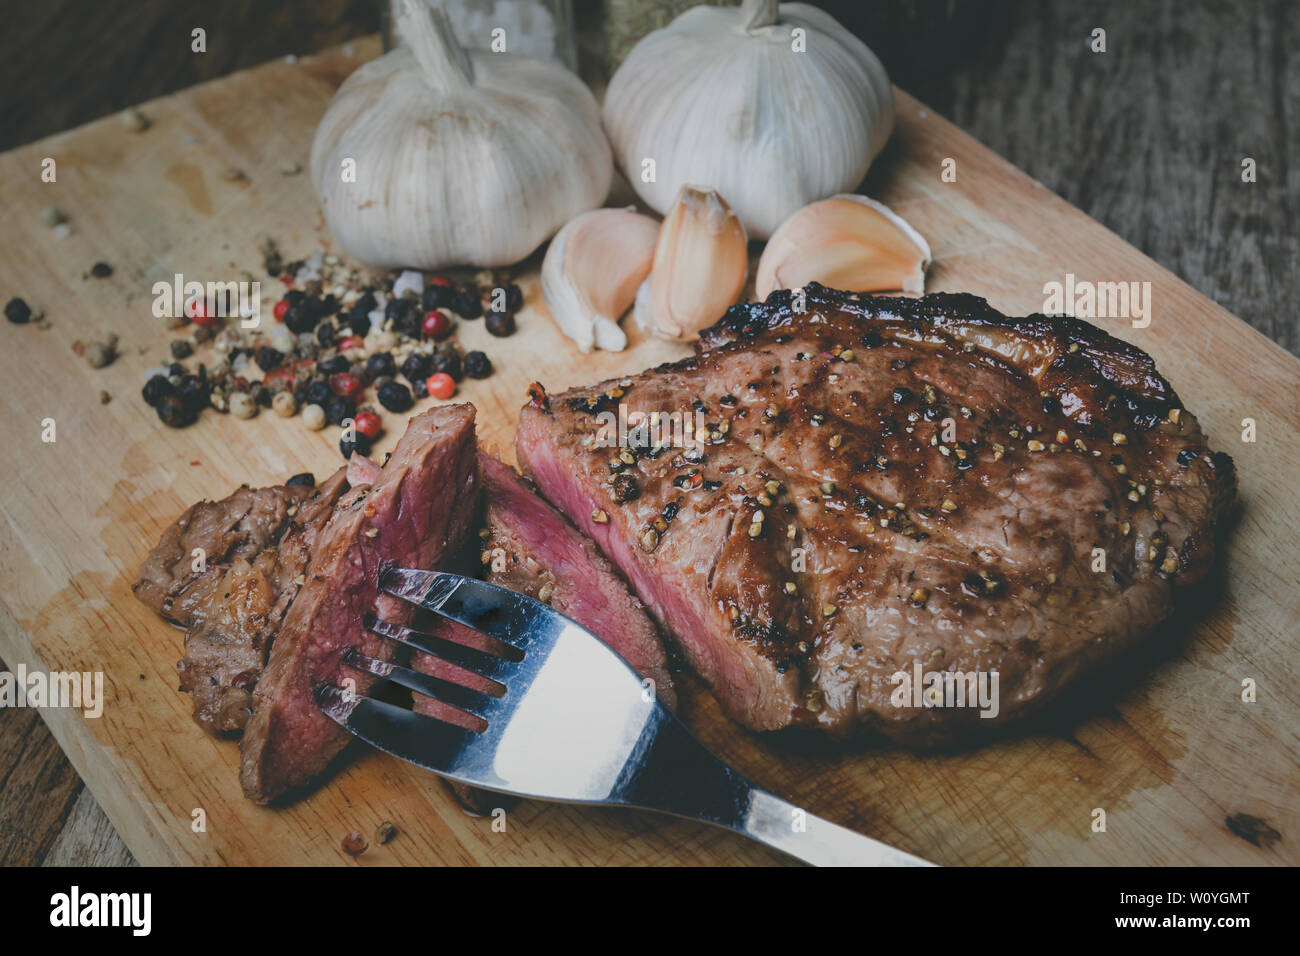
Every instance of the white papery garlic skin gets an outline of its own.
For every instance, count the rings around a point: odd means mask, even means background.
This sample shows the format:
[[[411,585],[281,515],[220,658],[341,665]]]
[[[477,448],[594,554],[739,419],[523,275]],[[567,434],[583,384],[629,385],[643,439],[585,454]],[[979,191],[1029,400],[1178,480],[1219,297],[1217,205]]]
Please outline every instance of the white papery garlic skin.
[[[684,183],[705,183],[727,198],[751,237],[764,240],[789,216],[807,203],[856,188],[893,130],[893,92],[884,69],[873,53],[830,15],[808,4],[745,0],[740,7],[696,6],[639,42],[613,76],[604,101],[603,118],[619,164],[643,201],[664,214]]]
[[[639,326],[664,338],[695,339],[700,330],[714,324],[741,295],[748,276],[747,234],[737,215],[715,190],[689,185],[682,187],[659,230],[651,273],[637,293],[633,314]]]
[[[621,352],[628,340],[617,322],[633,303],[637,290],[651,269],[659,230],[658,221],[628,209],[596,209],[578,216],[563,227],[549,245],[541,270],[541,290],[553,319],[564,333],[573,339],[584,354],[593,347]]]
[[[443,11],[408,0],[396,23],[408,44],[360,67],[341,86],[318,127],[312,147],[310,174],[330,230],[343,251],[369,266],[432,269],[458,265],[503,266],[522,260],[576,214],[602,205],[612,178],[612,159],[595,100],[579,79],[559,64],[502,53],[466,52],[457,42]]]
[[[796,289],[814,281],[835,289],[854,292],[900,291],[919,294],[924,292],[925,273],[932,260],[929,244],[917,230],[882,203],[857,194],[842,194],[805,206],[782,224],[767,243],[760,258],[756,276],[756,296],[762,301],[775,289]]]

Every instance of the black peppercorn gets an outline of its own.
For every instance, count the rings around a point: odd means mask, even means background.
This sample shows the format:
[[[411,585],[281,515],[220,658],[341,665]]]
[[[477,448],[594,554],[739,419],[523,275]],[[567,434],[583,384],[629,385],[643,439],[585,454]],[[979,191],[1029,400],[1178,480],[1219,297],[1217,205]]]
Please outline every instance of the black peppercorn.
[[[12,323],[17,324],[25,324],[31,319],[32,311],[24,299],[15,297],[10,300],[6,305],[4,310],[6,318]]]
[[[193,349],[189,341],[185,339],[176,339],[170,342],[170,351],[174,359],[184,359],[190,357],[193,353]]]
[[[327,376],[349,371],[351,362],[345,356],[337,355],[333,357],[318,363],[318,369],[320,373]]]
[[[146,383],[142,390],[142,397],[148,405],[156,407],[161,398],[174,393],[174,387],[166,376],[159,374],[151,377]]]
[[[371,442],[368,437],[356,431],[350,439],[346,433],[340,440],[339,447],[342,456],[349,460],[354,452],[366,456],[370,455],[371,447]]]
[[[179,378],[186,373],[184,366],[178,363],[174,362],[169,367],[168,371],[169,377]]]
[[[396,375],[396,365],[393,356],[385,351],[371,355],[367,360],[366,367],[373,377],[379,377],[383,376],[392,377]]]
[[[513,283],[508,283],[504,286],[505,296],[505,311],[512,313],[518,312],[523,306],[524,300],[522,291],[518,285]]]
[[[477,318],[483,315],[482,304],[477,289],[470,287],[465,287],[455,292],[450,306],[459,316],[465,319]]]
[[[194,423],[197,413],[181,398],[173,393],[161,397],[156,404],[158,416],[165,425],[175,428],[182,428]]]
[[[190,374],[182,377],[179,384],[176,388],[176,394],[196,413],[207,407],[209,403],[210,390],[208,384],[197,375]]]
[[[336,396],[328,400],[324,408],[327,422],[332,425],[341,425],[345,419],[354,417],[357,407],[355,401],[345,396]]]
[[[426,379],[430,374],[430,360],[427,354],[413,351],[404,361],[401,367],[401,374],[412,382]]]
[[[332,393],[326,381],[322,380],[314,380],[306,387],[304,397],[304,404],[316,404],[325,407],[332,397]]]
[[[288,301],[291,305],[296,305],[301,303],[305,297],[305,293],[301,290],[293,289],[286,292],[283,298]]]
[[[413,398],[411,392],[406,386],[394,381],[386,384],[377,391],[377,397],[381,405],[387,410],[398,413],[405,412],[413,406]]]
[[[97,278],[105,278],[111,276],[113,271],[109,264],[102,262],[96,262],[91,269],[91,275]]]
[[[269,346],[264,345],[257,348],[254,354],[254,361],[263,372],[268,372],[281,365],[285,354]]]
[[[445,347],[440,349],[435,353],[431,366],[431,373],[445,373],[458,383],[463,377],[462,361],[459,355],[454,349]]]
[[[291,305],[284,315],[282,320],[285,326],[296,335],[311,331],[318,323],[319,317],[311,312],[306,302],[295,305]]]
[[[422,306],[425,311],[431,311],[438,308],[451,308],[455,292],[450,285],[431,283],[422,292]]]
[[[373,310],[363,308],[359,304],[354,306],[348,317],[348,325],[353,334],[364,337],[371,331],[372,323],[368,313]]]
[[[260,406],[269,408],[272,403],[273,396],[270,389],[260,384],[256,384],[250,391],[256,403]]]
[[[328,348],[334,344],[336,336],[336,329],[334,325],[326,323],[321,323],[316,330],[316,339],[320,346],[324,348]]]
[[[411,390],[412,394],[415,399],[422,399],[428,397],[427,379],[415,379],[411,385]]]
[[[295,474],[285,482],[285,486],[291,486],[300,485],[310,487],[314,487],[316,483],[313,473],[309,472]]]
[[[509,313],[492,311],[487,313],[486,322],[486,328],[489,333],[498,337],[505,337],[513,334],[516,330],[516,324],[514,316]]]
[[[493,368],[491,362],[484,352],[476,350],[468,353],[465,358],[463,364],[465,374],[472,378],[477,379],[485,378],[492,374]]]

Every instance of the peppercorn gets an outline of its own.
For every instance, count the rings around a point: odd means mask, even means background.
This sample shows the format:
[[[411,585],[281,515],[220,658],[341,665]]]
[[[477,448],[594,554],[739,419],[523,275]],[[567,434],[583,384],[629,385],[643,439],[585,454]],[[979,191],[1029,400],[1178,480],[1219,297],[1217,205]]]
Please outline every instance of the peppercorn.
[[[516,330],[516,324],[514,316],[507,312],[500,312],[492,311],[487,314],[485,325],[488,332],[496,337],[505,337],[513,334]]]
[[[317,325],[320,317],[312,311],[305,301],[299,304],[290,306],[285,312],[282,320],[286,328],[295,334],[300,334],[312,331]]]
[[[263,372],[268,372],[280,365],[284,358],[284,353],[264,344],[257,348],[254,354],[254,361]]]
[[[433,374],[445,374],[449,376],[455,381],[460,381],[463,376],[462,361],[459,355],[453,348],[445,347],[434,354],[430,368]]]
[[[304,403],[309,404],[315,404],[324,407],[330,400],[333,394],[327,382],[323,380],[318,379],[311,382],[307,387],[304,394]]]
[[[350,439],[346,433],[340,440],[339,447],[342,456],[348,460],[355,452],[367,457],[371,450],[371,439],[355,431]]]
[[[190,357],[193,353],[193,348],[189,341],[185,339],[175,339],[170,342],[170,351],[173,357],[177,359],[184,359]]]
[[[209,405],[210,390],[206,381],[194,374],[189,374],[182,377],[180,382],[176,388],[176,393],[196,414]]]
[[[394,358],[390,353],[382,352],[370,356],[366,362],[366,368],[372,377],[377,378],[383,376],[392,377],[396,375],[396,366]]]
[[[26,302],[22,298],[14,297],[6,305],[4,310],[6,318],[12,323],[17,324],[25,324],[31,319],[32,311]]]
[[[455,292],[452,300],[451,307],[456,314],[465,319],[473,319],[483,315],[482,304],[477,289],[470,287],[463,287]]]
[[[293,486],[300,485],[310,487],[314,487],[316,483],[313,473],[309,472],[295,474],[285,482],[285,486]]]
[[[524,299],[522,291],[518,285],[513,283],[508,283],[504,286],[505,294],[505,307],[507,312],[514,313],[518,311],[523,307]]]
[[[352,333],[363,337],[369,333],[372,327],[372,322],[368,313],[374,309],[363,309],[357,304],[349,314],[348,319],[348,324]]]
[[[353,426],[356,432],[372,440],[378,437],[382,430],[382,422],[380,418],[370,407],[359,409],[354,419]]]
[[[412,352],[401,365],[401,374],[411,382],[426,379],[431,372],[430,366],[431,362],[430,358],[427,354],[419,352]]]
[[[356,403],[351,398],[344,396],[335,396],[324,406],[327,422],[332,425],[341,425],[344,420],[353,417],[356,411]]]
[[[492,374],[493,368],[491,362],[484,352],[476,350],[468,353],[465,357],[463,365],[465,374],[472,378],[479,379],[485,378]]]
[[[173,394],[175,389],[170,380],[165,375],[155,374],[148,380],[142,390],[142,397],[147,404],[155,408],[163,397]]]
[[[350,370],[351,363],[346,356],[336,355],[336,356],[318,363],[318,369],[321,374],[328,377],[337,374],[347,372]]]
[[[394,381],[387,384],[378,390],[377,397],[381,405],[387,410],[398,413],[405,412],[413,406],[413,398],[410,391],[406,386]]]
[[[281,417],[291,417],[298,412],[298,404],[291,392],[283,391],[274,396],[272,403],[273,410]]]
[[[316,330],[316,337],[317,341],[322,348],[327,348],[333,345],[335,341],[337,333],[337,329],[334,325],[326,323],[321,323]]]
[[[450,285],[431,282],[423,290],[421,302],[423,308],[426,312],[441,308],[451,307],[454,296],[454,291]]]
[[[412,394],[415,399],[422,399],[428,397],[427,380],[421,379],[417,379],[412,382],[410,387]]]
[[[165,425],[175,428],[181,428],[186,427],[195,421],[196,413],[182,398],[173,394],[164,395],[158,400],[156,408],[158,416]]]
[[[91,268],[90,273],[93,277],[100,278],[105,278],[111,276],[113,271],[112,267],[108,264],[104,262],[96,262]]]
[[[320,404],[308,404],[303,409],[302,417],[304,425],[311,430],[315,431],[323,428],[326,423],[326,415],[324,410]]]

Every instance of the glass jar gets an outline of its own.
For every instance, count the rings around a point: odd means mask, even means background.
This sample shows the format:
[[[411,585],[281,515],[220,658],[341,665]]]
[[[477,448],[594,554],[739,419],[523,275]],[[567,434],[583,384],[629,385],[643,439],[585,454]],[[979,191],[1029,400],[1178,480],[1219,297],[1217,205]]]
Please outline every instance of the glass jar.
[[[466,48],[492,52],[506,52],[542,59],[555,59],[577,73],[577,47],[572,0],[417,0],[445,10],[457,38]],[[383,0],[382,12],[383,42],[385,51],[403,43],[395,27],[398,12],[402,8],[403,0]]]

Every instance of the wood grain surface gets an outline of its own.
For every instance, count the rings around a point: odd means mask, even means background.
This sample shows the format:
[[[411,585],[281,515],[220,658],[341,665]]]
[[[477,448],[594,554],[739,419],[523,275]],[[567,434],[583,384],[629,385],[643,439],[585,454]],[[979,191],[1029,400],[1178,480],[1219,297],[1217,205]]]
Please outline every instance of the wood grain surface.
[[[129,599],[127,578],[157,532],[191,500],[334,462],[330,441],[269,417],[248,424],[212,417],[183,433],[164,432],[136,397],[140,370],[161,360],[156,321],[148,313],[148,284],[160,274],[226,272],[255,264],[252,235],[266,229],[306,251],[325,240],[305,183],[278,177],[278,162],[305,149],[314,120],[348,66],[334,57],[293,66],[275,64],[153,104],[157,127],[133,140],[112,119],[0,157],[0,182],[20,228],[5,239],[0,281],[50,311],[52,329],[21,328],[1,360],[10,452],[0,552],[4,603],[0,651],[9,664],[104,668],[116,700],[100,722],[46,710],[56,735],[142,861],[342,860],[337,843],[346,829],[371,827],[387,813],[404,837],[362,861],[721,862],[773,859],[720,833],[634,814],[527,805],[511,814],[508,835],[463,817],[429,779],[382,757],[364,756],[319,795],[286,812],[262,812],[239,801],[232,749],[202,737],[172,685],[180,638]],[[938,260],[929,287],[979,291],[1008,312],[1040,309],[1042,282],[1064,275],[1148,279],[1156,286],[1157,319],[1149,330],[1108,329],[1151,351],[1217,444],[1237,457],[1246,504],[1229,544],[1228,572],[1216,591],[1172,623],[1143,661],[1059,710],[1051,726],[966,753],[922,758],[871,745],[844,750],[799,737],[753,738],[725,722],[709,696],[688,680],[685,713],[706,740],[760,782],[838,820],[944,862],[1294,862],[1285,838],[1297,823],[1296,694],[1285,642],[1294,635],[1297,514],[1286,482],[1295,465],[1297,363],[911,100],[900,96],[900,134],[868,184],[930,237]],[[647,342],[621,355],[578,361],[540,316],[526,313],[514,345],[538,361],[500,362],[502,373],[463,392],[483,410],[486,436],[508,444],[522,377],[538,373],[554,388],[652,364],[675,347]],[[44,154],[60,159],[59,203],[77,216],[77,235],[56,245],[34,223],[45,195],[12,190]],[[102,320],[123,334],[128,355],[98,373],[71,357],[70,342]],[[1285,835],[1270,851],[1236,837],[1225,822],[1239,813],[1266,820]],[[1261,680],[1261,702],[1249,708],[1236,700],[1243,675]],[[959,183],[939,184],[936,164],[947,155],[959,159]],[[7,763],[6,789],[40,761],[19,756]],[[1108,834],[1089,834],[1090,810],[1099,805],[1112,814]],[[41,445],[38,421],[49,414],[59,421],[59,442]],[[1260,442],[1241,445],[1238,422],[1247,415],[1259,421]],[[251,186],[225,183],[218,173],[233,162],[250,172]],[[197,805],[209,810],[209,833],[191,834],[188,815]],[[110,281],[81,278],[98,258],[118,267]],[[5,831],[23,836],[36,821],[4,817]],[[100,387],[117,396],[108,407],[97,404]]]

